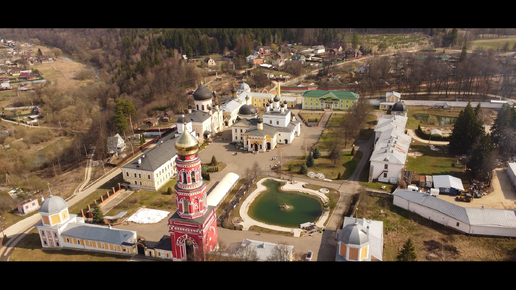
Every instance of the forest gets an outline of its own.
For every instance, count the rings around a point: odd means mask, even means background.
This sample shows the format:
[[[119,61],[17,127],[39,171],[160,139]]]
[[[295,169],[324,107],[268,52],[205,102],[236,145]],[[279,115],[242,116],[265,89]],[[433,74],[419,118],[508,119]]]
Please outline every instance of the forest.
[[[44,167],[73,165],[84,156],[84,147],[96,146],[95,159],[103,159],[106,155],[106,138],[120,132],[116,124],[116,105],[118,99],[129,100],[135,108],[134,118],[140,120],[153,115],[155,108],[187,108],[185,92],[199,84],[206,74],[184,59],[183,55],[190,59],[211,54],[230,55],[239,69],[245,66],[245,58],[256,46],[267,45],[279,49],[283,43],[301,43],[305,45],[326,45],[341,44],[344,49],[361,47],[354,36],[358,34],[364,39],[367,34],[397,34],[418,33],[430,39],[435,47],[463,48],[468,41],[477,38],[500,37],[516,34],[515,29],[468,29],[469,33],[463,36],[457,29],[433,28],[401,28],[397,29],[375,28],[141,28],[53,28],[5,28],[0,30],[1,38],[27,42],[59,49],[66,55],[85,64],[96,68],[98,81],[88,86],[69,91],[61,91],[51,84],[36,90],[36,96],[30,101],[41,105],[48,121],[74,130],[71,145],[60,155],[48,155]],[[455,71],[468,79],[479,73],[486,77],[501,68],[507,71],[506,89],[511,93],[515,80],[510,76],[516,67],[511,61],[505,66],[494,59],[490,53],[479,51],[476,60],[463,65]],[[400,83],[418,83],[425,78],[434,78],[444,85],[446,79],[438,75],[450,75],[436,62],[415,61],[410,63],[412,73],[398,74]],[[43,168],[21,155],[13,162],[12,157],[1,155],[0,163],[5,164],[0,170],[0,182],[4,182],[4,173],[8,172],[13,176],[30,176],[30,173]],[[377,60],[364,84],[361,90],[374,92],[387,68]],[[487,84],[476,89],[488,91]],[[462,89],[470,90],[466,81]],[[436,67],[431,70],[426,69],[426,65]],[[365,44],[360,49],[368,49]],[[20,102],[15,105],[26,105]]]

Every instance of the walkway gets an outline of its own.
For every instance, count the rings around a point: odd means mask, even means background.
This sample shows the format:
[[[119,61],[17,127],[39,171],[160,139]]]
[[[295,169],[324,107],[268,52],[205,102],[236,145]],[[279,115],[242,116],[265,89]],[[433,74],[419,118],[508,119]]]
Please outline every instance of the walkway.
[[[239,213],[243,221],[239,224],[243,226],[243,230],[248,230],[252,226],[258,226],[278,231],[293,232],[294,237],[300,237],[303,230],[296,228],[291,228],[271,225],[253,220],[247,213],[251,204],[258,195],[268,189],[263,184],[263,182],[269,179],[281,182],[285,182],[285,180],[270,178],[264,178],[257,182],[257,189],[244,199],[240,208],[240,212]],[[318,191],[309,189],[303,187],[304,182],[288,183],[287,181],[281,188],[282,190],[291,191],[297,191],[315,195],[322,199],[325,204],[329,201],[328,197],[324,194]],[[329,211],[323,211],[323,213],[316,223],[316,226],[320,228],[324,228],[324,224],[329,216]]]
[[[413,129],[407,129],[407,134],[412,137],[412,139],[422,143],[425,143],[431,145],[447,145],[450,143],[447,141],[434,141],[422,139],[418,137]]]

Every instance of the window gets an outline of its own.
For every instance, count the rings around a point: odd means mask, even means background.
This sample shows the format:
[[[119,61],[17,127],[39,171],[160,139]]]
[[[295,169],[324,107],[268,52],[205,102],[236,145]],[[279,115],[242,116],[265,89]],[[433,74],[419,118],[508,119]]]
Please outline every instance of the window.
[[[238,131],[238,129],[235,129],[235,133],[239,132]]]
[[[277,121],[277,125],[279,125],[279,121]]]
[[[240,133],[244,132],[242,130],[242,129],[240,129]]]
[[[387,173],[384,173],[383,176],[385,178],[387,178]]]
[[[456,226],[459,227],[459,222],[458,223],[457,221]]]
[[[137,176],[137,174],[135,172],[134,175],[135,179]]]
[[[126,176],[129,177],[129,172],[126,172]]]
[[[272,124],[272,120],[270,120],[270,124]]]
[[[137,181],[134,181],[134,184],[137,185]]]
[[[140,179],[141,179],[141,174],[138,174]]]
[[[140,181],[140,187],[142,185],[142,181]]]
[[[388,169],[388,164],[385,164],[384,167],[384,169]]]
[[[149,173],[148,178],[149,179],[151,179],[151,175]]]

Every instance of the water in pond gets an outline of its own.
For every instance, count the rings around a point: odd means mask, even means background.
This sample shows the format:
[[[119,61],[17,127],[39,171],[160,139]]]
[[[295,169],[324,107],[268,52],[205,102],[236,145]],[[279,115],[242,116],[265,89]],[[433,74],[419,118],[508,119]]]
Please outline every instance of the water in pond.
[[[280,191],[279,187],[283,184],[272,180],[266,180],[262,184],[267,187],[267,190],[259,194],[250,206],[248,213],[251,218],[264,223],[287,227],[291,227],[298,228],[300,224],[307,222],[315,222],[322,213],[322,203],[318,198],[304,193],[296,192]],[[288,210],[280,209],[284,203],[293,207]]]
[[[444,126],[449,125],[453,125],[458,117],[443,116],[426,114],[413,114],[414,118],[418,120],[427,124],[434,125]]]

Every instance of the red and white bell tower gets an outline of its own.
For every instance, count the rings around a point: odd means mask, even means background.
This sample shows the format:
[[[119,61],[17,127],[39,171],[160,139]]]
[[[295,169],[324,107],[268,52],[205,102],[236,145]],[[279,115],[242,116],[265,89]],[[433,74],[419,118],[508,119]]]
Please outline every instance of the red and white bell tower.
[[[177,210],[169,220],[169,232],[171,236],[172,250],[173,260],[205,260],[207,251],[212,251],[216,249],[218,245],[218,238],[215,211],[215,207],[207,205],[207,199],[206,186],[202,178],[201,169],[201,160],[197,155],[199,144],[198,140],[187,130],[185,125],[183,132],[178,138],[175,143],[175,147],[177,152],[176,164],[177,170],[177,182],[175,186],[175,194],[177,206]]]

